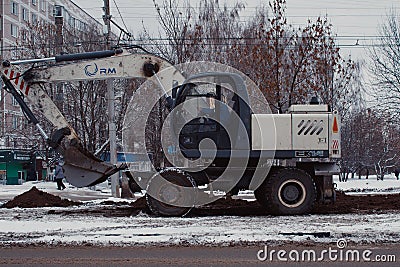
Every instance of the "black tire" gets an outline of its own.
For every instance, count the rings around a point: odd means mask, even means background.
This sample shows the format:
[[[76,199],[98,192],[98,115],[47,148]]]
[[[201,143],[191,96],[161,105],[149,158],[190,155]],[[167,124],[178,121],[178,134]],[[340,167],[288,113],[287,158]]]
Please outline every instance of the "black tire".
[[[159,216],[179,217],[187,215],[193,207],[196,199],[195,194],[190,194],[190,195],[182,193],[181,187],[195,188],[196,184],[191,176],[179,170],[169,170],[167,169],[158,173],[165,179],[160,179],[159,175],[153,177],[149,182],[147,186],[146,200],[149,208],[152,213]],[[189,203],[184,206],[174,205],[174,203]]]
[[[315,204],[317,192],[316,191],[316,187],[314,181],[310,175],[303,170],[292,168],[280,168],[282,169],[272,170],[261,186],[255,190],[255,196],[258,202],[265,207],[271,214],[278,215],[293,215],[306,214],[311,212]]]

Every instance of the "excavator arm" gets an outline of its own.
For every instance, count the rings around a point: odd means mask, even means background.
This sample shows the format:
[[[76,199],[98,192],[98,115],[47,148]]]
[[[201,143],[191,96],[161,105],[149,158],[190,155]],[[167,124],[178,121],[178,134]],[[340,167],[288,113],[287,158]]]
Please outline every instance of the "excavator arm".
[[[166,60],[151,54],[133,54],[119,49],[106,51],[62,55],[51,58],[25,60],[12,62],[4,61],[1,67],[1,76],[6,88],[14,96],[29,120],[37,127],[50,146],[58,149],[64,158],[64,167],[67,180],[72,184],[78,187],[90,186],[104,181],[111,175],[127,167],[123,164],[116,166],[102,161],[93,155],[83,147],[77,134],[45,91],[44,86],[49,83],[78,81],[101,80],[113,78],[155,78],[160,87],[169,89],[175,84],[182,84],[184,78],[180,72],[174,68]],[[23,99],[27,99],[32,108],[42,113],[53,125],[55,129],[49,138]],[[38,63],[63,63],[54,65],[47,64],[21,72],[17,66],[21,64],[36,64]],[[60,142],[66,139],[63,146]]]

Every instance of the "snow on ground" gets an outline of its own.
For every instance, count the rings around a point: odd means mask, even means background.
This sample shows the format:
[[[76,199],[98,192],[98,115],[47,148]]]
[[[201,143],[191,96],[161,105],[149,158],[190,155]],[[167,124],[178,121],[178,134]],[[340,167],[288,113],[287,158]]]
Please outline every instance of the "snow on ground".
[[[132,217],[106,217],[99,215],[89,215],[79,210],[95,206],[101,209],[100,203],[105,200],[120,201],[120,199],[110,198],[110,192],[105,186],[97,187],[98,191],[87,188],[76,188],[70,185],[63,191],[57,191],[55,182],[28,182],[21,185],[0,185],[0,202],[4,202],[28,190],[33,186],[49,193],[73,200],[82,200],[88,204],[83,206],[66,208],[8,209],[0,209],[0,246],[4,246],[20,244],[55,244],[132,245],[227,245],[251,242],[270,243],[296,241],[335,242],[341,238],[357,243],[378,243],[382,242],[393,243],[400,242],[400,213],[392,212],[372,214],[314,215],[282,217],[266,216],[243,217],[221,216],[182,218],[159,218],[142,214]],[[392,176],[388,176],[382,181],[378,181],[372,175],[369,180],[354,178],[344,182],[335,181],[338,189],[348,193],[400,193],[400,182]],[[318,238],[311,235],[282,235],[282,233],[295,233],[297,232],[309,233],[318,232],[330,232],[331,238]],[[251,199],[252,192],[244,191],[240,193],[242,198]],[[73,209],[73,213],[66,212]],[[52,210],[58,212],[48,212]]]
[[[365,179],[365,176],[362,176],[359,180],[358,176],[354,178],[350,178],[345,182],[340,182],[337,176],[334,177],[334,181],[337,185],[337,189],[346,193],[347,194],[381,194],[396,193],[400,193],[400,180],[397,180],[394,175],[386,175],[383,180],[377,180],[375,175],[370,175],[368,179]]]
[[[110,218],[99,216],[48,214],[49,208],[40,209],[0,209],[0,246],[23,244],[63,244],[80,245],[85,244],[102,245],[220,245],[220,246],[253,242],[270,244],[293,241],[300,242],[311,241],[329,243],[334,242],[343,237],[349,242],[368,244],[385,242],[393,243],[400,242],[400,214],[381,214],[359,215],[352,214],[344,215],[324,215],[290,216],[275,217],[271,216],[243,217],[223,216],[184,218],[162,218],[140,215],[133,217],[118,217]],[[282,233],[295,233],[298,232],[331,232],[331,238],[318,238],[308,235],[299,236],[295,235],[282,235]],[[60,211],[66,208],[56,208]]]

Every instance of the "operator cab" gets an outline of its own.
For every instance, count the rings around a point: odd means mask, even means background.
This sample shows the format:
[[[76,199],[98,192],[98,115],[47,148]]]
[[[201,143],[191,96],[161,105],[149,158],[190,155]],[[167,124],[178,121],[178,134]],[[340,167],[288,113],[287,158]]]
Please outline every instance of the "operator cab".
[[[213,73],[208,75],[201,75],[200,80],[191,78],[188,81],[178,88],[174,105],[174,133],[179,136],[179,143],[182,153],[189,158],[196,158],[200,157],[199,146],[201,141],[205,139],[211,139],[215,145],[217,150],[217,157],[229,158],[231,149],[236,147],[239,134],[239,123],[237,119],[247,114],[250,119],[250,113],[248,105],[238,96],[238,92],[247,98],[247,92],[243,80],[239,75],[230,73]],[[229,137],[227,129],[234,133]],[[208,78],[206,83],[203,78]],[[209,82],[211,76],[213,82]]]

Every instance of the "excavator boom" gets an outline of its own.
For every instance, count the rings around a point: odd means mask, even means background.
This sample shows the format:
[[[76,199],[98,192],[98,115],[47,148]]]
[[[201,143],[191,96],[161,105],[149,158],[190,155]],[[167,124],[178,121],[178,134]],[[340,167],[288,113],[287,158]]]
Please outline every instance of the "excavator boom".
[[[144,78],[151,79],[154,75],[158,75],[156,80],[162,88],[171,88],[173,84],[184,82],[184,77],[165,60],[151,54],[132,54],[119,49],[113,50],[56,56],[52,58],[23,60],[10,63],[6,60],[1,67],[1,76],[6,88],[14,97],[30,122],[36,125],[42,135],[47,141],[50,146],[58,150],[63,156],[66,179],[75,186],[82,187],[94,185],[104,181],[111,175],[126,168],[126,164],[121,164],[117,166],[112,165],[97,158],[83,147],[77,134],[45,91],[44,84],[67,81],[69,82],[76,81],[101,80],[112,78]],[[45,132],[25,101],[26,98],[32,109],[39,111],[52,123],[55,129],[50,138]],[[26,64],[48,63],[49,62],[65,62],[61,65],[43,65],[38,68],[32,68],[24,72],[20,71],[17,65]]]

